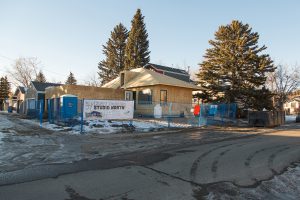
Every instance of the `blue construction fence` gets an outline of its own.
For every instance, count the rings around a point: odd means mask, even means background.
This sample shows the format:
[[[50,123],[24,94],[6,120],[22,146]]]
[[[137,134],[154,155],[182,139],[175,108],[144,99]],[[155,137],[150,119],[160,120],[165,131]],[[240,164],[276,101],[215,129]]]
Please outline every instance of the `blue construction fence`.
[[[134,106],[134,120],[118,120],[129,124],[133,121],[144,122],[148,122],[164,127],[194,127],[214,125],[219,126],[236,125],[237,103],[218,103],[196,104],[189,103],[167,102],[143,101],[135,101]],[[83,120],[83,99],[78,99],[77,97],[69,95],[63,97],[46,100],[42,100],[31,102],[31,109],[26,113],[34,118],[39,119],[41,126],[43,121],[47,121],[50,123],[68,127],[75,127],[82,132],[84,131],[84,125],[88,125],[90,123]],[[140,127],[141,130],[144,127]]]
[[[25,103],[26,103],[26,110],[25,112],[28,117],[33,118],[39,118],[40,114],[44,112],[44,100],[27,99]]]
[[[41,99],[42,100],[30,99],[26,99],[25,104],[25,114],[31,119],[35,119],[39,120],[41,127],[42,123],[46,121],[52,124],[56,124],[64,126],[68,126],[72,127],[77,125],[82,126],[83,122],[82,121],[82,100],[78,100],[76,96],[65,96],[67,97],[55,98],[47,100]]]
[[[40,125],[42,124],[45,110],[45,101],[43,99],[39,100],[31,99],[26,99],[24,108],[25,107],[24,111],[27,116],[32,119],[38,119],[40,121]]]
[[[189,126],[193,127],[211,125],[225,126],[226,125],[232,125],[236,124],[237,107],[237,103],[211,103],[199,104],[171,102],[140,101],[136,101],[135,104],[135,119],[140,119],[149,120],[152,118],[156,123],[167,124],[168,127],[172,127]]]
[[[68,126],[72,127],[78,125],[82,126],[83,124],[83,118],[82,114],[83,106],[83,100],[76,98],[78,97],[72,96],[64,96],[66,97],[59,98],[55,98],[47,100],[47,116],[49,123],[52,123],[60,125]]]

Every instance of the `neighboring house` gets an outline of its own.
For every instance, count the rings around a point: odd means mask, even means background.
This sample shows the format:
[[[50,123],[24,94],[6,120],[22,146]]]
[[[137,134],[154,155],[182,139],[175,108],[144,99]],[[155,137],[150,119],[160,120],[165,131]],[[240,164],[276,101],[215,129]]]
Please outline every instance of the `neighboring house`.
[[[290,101],[287,101],[284,105],[284,110],[285,110],[287,115],[291,115],[298,114],[300,111],[300,91],[299,89],[295,91],[288,96],[289,100]]]
[[[24,114],[25,112],[25,108],[24,103],[25,99],[25,95],[27,88],[20,86],[18,86],[15,91],[14,95],[16,98],[16,105],[14,106],[17,112],[17,113],[21,113]]]
[[[31,82],[26,92],[25,97],[25,104],[26,110],[25,108],[25,113],[30,115],[31,113],[35,113],[37,109],[38,111],[39,109],[39,102],[45,102],[45,89],[48,87],[55,86],[59,86],[62,84],[52,83],[43,83],[35,81],[31,81]]]
[[[154,71],[158,73],[162,74],[187,82],[193,82],[190,78],[190,77],[189,73],[184,70],[180,69],[173,68],[165,66],[149,63],[143,67],[143,68]]]
[[[9,91],[8,97],[1,100],[3,101],[1,101],[2,103],[0,106],[0,110],[12,112],[14,103],[16,103],[16,98],[11,91],[10,93]]]
[[[294,115],[299,113],[300,111],[300,96],[298,97],[296,97],[292,99],[284,104],[284,110],[285,110],[287,115]]]
[[[191,114],[192,102],[192,91],[201,90],[202,88],[193,84],[178,79],[164,74],[152,69],[148,69],[144,68],[139,68],[133,69],[129,71],[122,71],[118,77],[102,86],[104,87],[117,89],[119,88],[124,89],[125,95],[126,100],[135,100],[135,114],[145,116],[154,116],[154,107],[157,105],[161,105],[162,109],[162,115],[166,115],[170,112],[169,109],[172,108],[172,115],[178,115],[182,116],[187,114]]]

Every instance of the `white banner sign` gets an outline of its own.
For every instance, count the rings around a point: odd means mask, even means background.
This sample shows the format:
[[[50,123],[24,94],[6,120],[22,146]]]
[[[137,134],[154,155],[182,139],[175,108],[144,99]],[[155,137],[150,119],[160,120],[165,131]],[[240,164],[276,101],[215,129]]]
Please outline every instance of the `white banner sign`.
[[[110,100],[84,100],[83,117],[85,120],[90,119],[131,119],[133,118],[134,108],[134,101],[111,100]]]

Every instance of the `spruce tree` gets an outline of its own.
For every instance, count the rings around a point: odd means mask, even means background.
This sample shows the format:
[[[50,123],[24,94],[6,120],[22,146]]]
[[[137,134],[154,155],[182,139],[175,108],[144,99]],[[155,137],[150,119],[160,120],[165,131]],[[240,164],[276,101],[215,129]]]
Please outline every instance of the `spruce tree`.
[[[250,96],[244,100],[245,104],[249,106],[248,107],[252,108],[256,110],[262,111],[264,109],[268,110],[272,110],[274,109],[272,99],[274,95],[272,92],[264,87],[261,89],[252,90],[252,94],[247,96]]]
[[[210,40],[209,43],[212,47],[206,50],[204,57],[204,61],[200,64],[200,69],[197,75],[198,81],[201,86],[206,89],[209,94],[214,97],[216,101],[235,102],[239,102],[244,108],[253,105],[253,101],[252,103],[247,102],[248,99],[254,98],[254,91],[256,90],[265,84],[267,76],[267,72],[271,72],[275,70],[275,68],[271,59],[268,54],[264,54],[263,52],[266,48],[265,46],[259,47],[258,44],[259,34],[256,32],[252,32],[252,30],[248,24],[243,24],[242,22],[233,20],[230,25],[220,26],[218,30],[215,34],[215,40]],[[266,95],[267,98],[270,95]]]
[[[126,46],[125,56],[125,69],[129,70],[130,69],[141,67],[148,63],[149,63],[150,59],[149,53],[150,55],[149,46],[148,35],[144,21],[144,16],[142,16],[141,11],[142,10],[138,9],[131,22],[131,30],[130,30]]]
[[[74,76],[72,72],[71,71],[65,83],[67,85],[76,85],[77,83],[77,81]]]
[[[9,84],[8,80],[6,76],[5,77],[1,77],[0,80],[0,106],[2,111],[3,109],[3,105],[5,101],[5,99],[9,98],[10,88],[10,82]]]
[[[121,23],[115,27],[111,33],[111,36],[107,42],[106,45],[103,45],[103,54],[104,54],[106,58],[99,63],[98,66],[99,71],[98,74],[101,81],[101,84],[104,84],[110,81],[115,78],[119,75],[120,71],[124,70],[125,64],[125,53],[126,41],[128,36],[128,32],[125,26]]]
[[[39,72],[36,77],[35,81],[41,82],[42,83],[46,83],[46,79],[45,76],[42,71],[39,71]]]

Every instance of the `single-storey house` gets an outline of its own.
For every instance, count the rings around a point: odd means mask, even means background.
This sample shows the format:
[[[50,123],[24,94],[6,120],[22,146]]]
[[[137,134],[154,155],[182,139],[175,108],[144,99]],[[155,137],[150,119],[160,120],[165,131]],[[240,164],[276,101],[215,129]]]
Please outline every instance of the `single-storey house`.
[[[135,100],[135,114],[145,116],[154,116],[154,108],[156,105],[160,105],[162,109],[162,115],[167,115],[169,114],[181,116],[191,114],[192,102],[192,91],[197,90],[201,90],[202,88],[186,81],[181,80],[164,74],[152,69],[147,69],[147,67],[142,68],[138,68],[128,71],[122,71],[119,77],[101,86],[107,88],[119,89],[123,89],[125,94],[125,100]]]
[[[299,113],[300,111],[300,97],[296,97],[292,99],[284,104],[284,109],[287,115],[294,115]]]
[[[44,83],[35,81],[31,81],[31,82],[26,92],[25,97],[25,114],[36,114],[36,110],[39,110],[39,102],[43,102],[45,106],[45,89],[48,87],[61,85],[62,84],[52,83]]]
[[[25,108],[24,103],[25,99],[25,95],[27,88],[26,88],[22,86],[18,86],[15,91],[14,95],[16,98],[16,105],[14,106],[16,110],[17,114],[18,113],[24,114],[25,112]]]
[[[299,89],[295,91],[290,94],[289,94],[288,98],[289,100],[285,103],[284,104],[284,109],[287,115],[291,115],[298,114],[300,111],[300,91]]]

